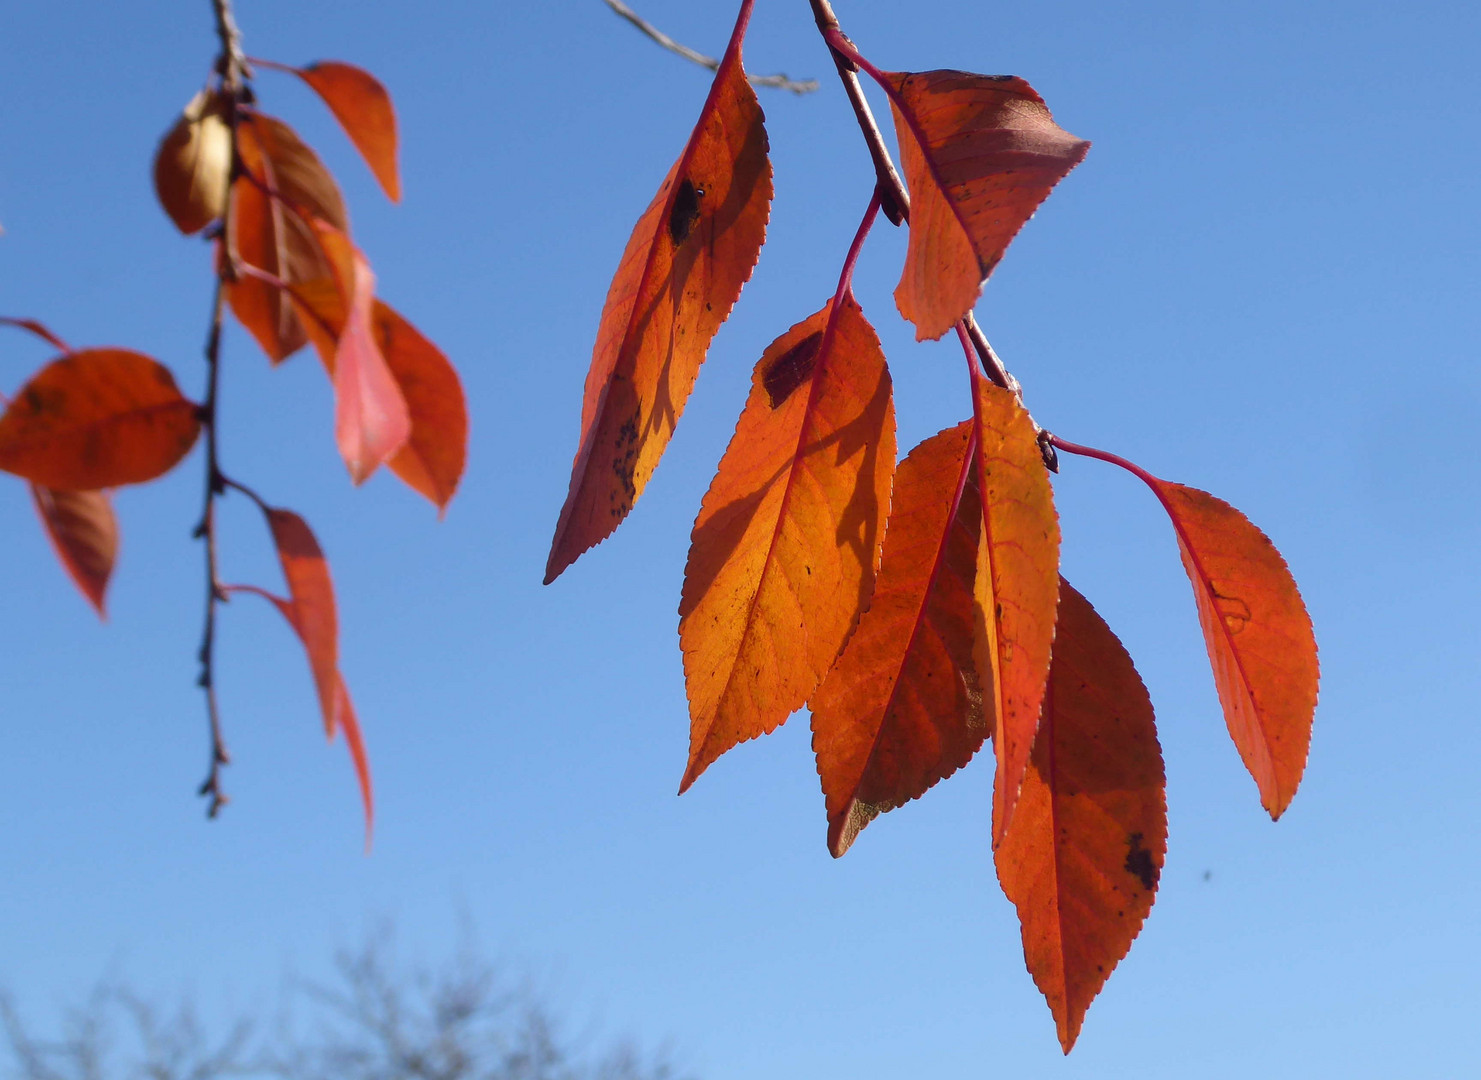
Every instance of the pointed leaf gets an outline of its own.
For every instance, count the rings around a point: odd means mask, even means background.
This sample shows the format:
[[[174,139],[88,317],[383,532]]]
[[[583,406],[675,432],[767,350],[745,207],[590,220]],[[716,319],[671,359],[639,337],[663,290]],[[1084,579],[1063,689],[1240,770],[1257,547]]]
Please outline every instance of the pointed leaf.
[[[1306,765],[1319,680],[1317,649],[1310,619],[1285,561],[1268,538],[1235,508],[1201,490],[1146,476],[1172,519],[1185,569],[1192,583],[1202,628],[1226,722],[1243,761],[1259,788],[1262,804],[1274,820],[1283,813],[1294,795]]]
[[[337,61],[320,61],[293,71],[315,91],[330,109],[362,156],[391,201],[400,200],[400,186],[397,165],[397,138],[395,114],[390,97],[382,84],[369,73],[357,67]]]
[[[974,367],[975,416],[984,523],[978,557],[974,656],[987,704],[997,765],[993,794],[993,840],[1000,842],[1013,814],[1039,720],[1049,667],[1058,598],[1059,531],[1049,478],[1040,453],[1033,423],[1011,392],[988,383]]]
[[[1042,718],[1016,815],[995,856],[1000,882],[1020,915],[1026,965],[1054,1014],[1064,1053],[1073,1046],[1088,1006],[1137,935],[1151,907],[1165,857],[1167,833],[1164,773],[1150,699],[1124,647],[1082,595],[1061,579],[1059,627]]]
[[[194,234],[225,214],[232,157],[231,132],[225,117],[226,101],[220,93],[203,89],[188,103],[179,119],[161,141],[154,160],[154,180],[157,196],[166,213],[184,235]]]
[[[24,386],[0,418],[0,468],[52,489],[86,491],[148,481],[168,471],[189,451],[199,432],[198,406],[181,395],[169,371],[152,358],[128,350],[107,348],[78,351],[52,361]]]
[[[46,326],[37,320],[21,318],[0,317],[0,325],[5,325],[28,331],[57,348],[63,354],[72,352],[71,348]]]
[[[918,796],[971,759],[988,733],[972,651],[974,616],[973,582],[982,517],[976,478],[973,424],[970,420],[925,440],[896,469],[893,497],[874,594],[851,639],[811,700],[813,741],[829,824],[828,845],[834,856],[841,856],[869,820]]]
[[[233,183],[228,217],[228,239],[238,258],[291,285],[329,276],[332,272],[311,222],[318,220],[346,234],[348,226],[342,197],[331,175],[291,128],[272,117],[254,113],[245,115],[238,127],[238,150],[245,174]],[[287,297],[273,284],[245,275],[229,286],[228,295],[233,312],[276,364],[305,344],[304,331]]]
[[[569,491],[559,517],[545,575],[548,584],[585,551],[611,534],[632,508],[667,445],[711,341],[753,270],[764,238],[773,186],[762,113],[742,68],[740,51],[745,19],[744,11],[716,74],[710,94],[687,145],[633,231],[608,294],[585,387],[580,441],[573,465]]]
[[[685,577],[680,627],[691,718],[690,756],[680,791],[730,747],[774,730],[813,693],[838,654],[872,592],[889,501],[895,454],[894,419],[890,380],[879,341],[850,292],[773,341],[756,366],[750,396],[696,521]]]
[[[338,666],[338,631],[336,603],[327,561],[312,531],[300,516],[286,509],[263,507],[291,596],[292,613],[284,612],[303,641],[313,675],[327,734],[331,739],[336,731]]]
[[[115,560],[118,546],[118,525],[107,494],[100,491],[57,491],[32,483],[30,489],[38,513],[62,565],[79,589],[101,616],[106,616],[105,595]]]
[[[1002,257],[1008,245],[1057,182],[1084,158],[1090,144],[1058,128],[1040,96],[1021,78],[940,70],[917,73],[883,73],[885,88],[891,100],[905,179],[911,195],[910,231],[904,271],[895,295],[901,314],[916,325],[917,340],[941,337],[974,306],[982,285]]]

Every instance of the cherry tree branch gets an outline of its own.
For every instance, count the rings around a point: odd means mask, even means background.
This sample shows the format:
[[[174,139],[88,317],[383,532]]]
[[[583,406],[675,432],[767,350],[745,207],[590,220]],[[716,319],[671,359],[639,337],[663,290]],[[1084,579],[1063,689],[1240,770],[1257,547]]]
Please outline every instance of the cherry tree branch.
[[[645,20],[621,0],[603,0],[612,11],[630,23],[660,46],[690,61],[713,71],[718,69],[720,61],[690,48],[676,41]],[[761,76],[747,74],[752,85],[787,90],[799,95],[816,91],[820,87],[817,79],[793,80],[784,74]]]

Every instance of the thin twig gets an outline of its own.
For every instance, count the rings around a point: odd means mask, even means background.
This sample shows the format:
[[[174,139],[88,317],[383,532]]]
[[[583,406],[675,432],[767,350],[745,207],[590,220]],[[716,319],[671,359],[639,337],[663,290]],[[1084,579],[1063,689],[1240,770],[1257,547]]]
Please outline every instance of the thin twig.
[[[603,0],[615,13],[626,20],[660,46],[690,61],[713,71],[718,69],[720,61],[690,48],[676,41],[646,21],[621,0]],[[761,76],[747,74],[747,78],[753,85],[787,90],[800,95],[816,91],[820,87],[817,79],[793,80],[784,74]]]

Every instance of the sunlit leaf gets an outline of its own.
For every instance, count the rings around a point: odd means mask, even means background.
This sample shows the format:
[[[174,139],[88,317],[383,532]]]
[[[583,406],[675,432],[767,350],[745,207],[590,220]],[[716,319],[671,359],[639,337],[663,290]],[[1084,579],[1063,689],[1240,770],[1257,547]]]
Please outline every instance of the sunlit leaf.
[[[941,70],[916,73],[883,73],[893,109],[903,171],[912,199],[906,264],[895,297],[901,313],[916,326],[918,340],[941,337],[974,306],[982,285],[999,262],[1010,242],[1059,180],[1084,158],[1090,144],[1058,128],[1040,96],[1021,78]]]
[[[389,94],[376,78],[360,68],[338,61],[319,61],[301,69],[293,69],[326,103],[363,157],[388,197],[395,202],[400,200],[400,185],[397,167],[397,138],[395,114]]]
[[[164,210],[182,233],[190,236],[224,215],[226,208],[232,156],[231,133],[225,116],[226,102],[220,93],[203,89],[188,103],[179,119],[163,138],[156,153],[153,170],[156,193]]]
[[[332,738],[336,730],[338,666],[338,629],[336,604],[327,561],[312,531],[300,516],[286,509],[263,507],[290,593],[292,612],[290,619],[303,642],[313,675],[327,734]]]
[[[872,592],[896,455],[890,379],[878,338],[849,292],[772,342],[755,368],[750,396],[695,524],[680,608],[680,630],[691,715],[690,755],[681,791],[732,745],[771,731],[806,702],[840,651]]]
[[[973,655],[984,693],[997,764],[993,793],[993,843],[1000,841],[1011,819],[1033,744],[1049,669],[1058,597],[1059,530],[1048,474],[1042,460],[1032,420],[1009,391],[990,384],[974,369],[976,439],[984,520],[976,578],[976,632]]]
[[[969,761],[989,732],[973,658],[974,581],[982,519],[977,481],[973,423],[968,421],[925,440],[902,461],[895,474],[893,497],[874,594],[848,644],[811,699],[813,742],[829,822],[828,845],[835,857],[843,854],[869,820],[918,796]]]
[[[1150,478],[1174,525],[1185,569],[1193,586],[1199,616],[1227,726],[1244,763],[1259,787],[1262,803],[1273,819],[1280,817],[1293,798],[1305,768],[1318,689],[1319,667],[1312,625],[1290,570],[1270,540],[1234,507],[1199,489]]]
[[[1150,699],[1125,649],[1084,597],[1061,579],[1059,622],[1043,715],[1014,819],[995,855],[999,878],[1020,918],[1026,964],[1054,1014],[1062,1047],[1068,1053],[1078,1034],[1088,1006],[1137,935],[1153,903],[1166,852],[1167,828],[1163,768]]]
[[[117,521],[107,494],[100,491],[57,491],[32,483],[30,487],[35,507],[62,565],[79,589],[101,616],[105,615],[105,595],[115,561],[119,537]]]
[[[631,235],[608,294],[585,387],[580,441],[573,465],[569,491],[559,517],[544,579],[549,583],[585,551],[612,533],[639,497],[670,438],[715,332],[726,318],[756,263],[764,238],[773,187],[762,112],[740,64],[743,21],[738,23],[691,138]]]
[[[23,387],[0,417],[0,468],[56,490],[89,491],[151,480],[169,470],[190,450],[200,430],[199,407],[181,395],[170,372],[152,358],[128,350],[107,348],[80,350],[52,361]]]
[[[349,230],[342,197],[331,175],[291,128],[272,117],[249,112],[238,126],[238,148],[245,174],[233,183],[228,218],[228,241],[237,258],[290,285],[328,277],[332,272],[312,224],[316,219],[345,234]],[[305,344],[305,333],[287,297],[273,284],[245,274],[230,285],[228,296],[235,315],[274,362],[279,362]]]

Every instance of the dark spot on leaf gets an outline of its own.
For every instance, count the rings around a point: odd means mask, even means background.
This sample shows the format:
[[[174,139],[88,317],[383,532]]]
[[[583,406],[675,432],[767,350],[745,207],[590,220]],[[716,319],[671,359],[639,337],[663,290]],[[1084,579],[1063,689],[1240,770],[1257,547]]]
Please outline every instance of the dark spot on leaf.
[[[1124,865],[1124,869],[1138,878],[1146,890],[1150,892],[1155,889],[1160,872],[1153,859],[1152,853],[1141,845],[1145,836],[1138,832],[1130,835],[1128,839],[1128,852]]]
[[[797,388],[811,376],[822,339],[822,331],[815,331],[774,361],[762,376],[762,383],[767,392],[773,410],[786,401]]]
[[[699,198],[703,193],[703,188],[699,189],[686,177],[680,184],[675,194],[669,217],[669,233],[674,246],[678,247],[682,245],[689,235],[699,215]]]

